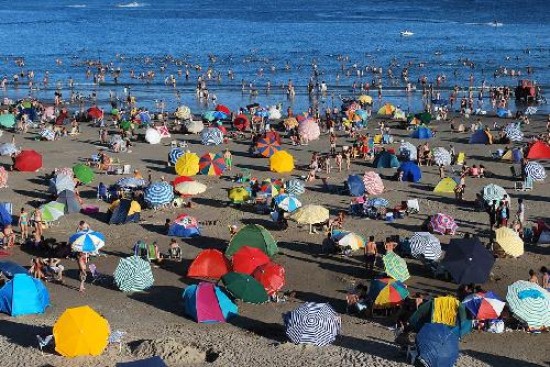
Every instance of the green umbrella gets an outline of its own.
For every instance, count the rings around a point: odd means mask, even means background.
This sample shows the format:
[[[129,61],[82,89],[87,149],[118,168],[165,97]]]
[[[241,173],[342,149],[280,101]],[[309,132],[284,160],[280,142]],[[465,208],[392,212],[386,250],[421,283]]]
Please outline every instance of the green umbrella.
[[[408,270],[406,261],[402,258],[393,252],[389,252],[383,256],[383,260],[386,274],[395,279],[399,281],[403,282],[410,278],[410,275]]]
[[[121,259],[114,273],[114,282],[121,291],[126,292],[142,291],[153,286],[154,280],[150,263],[137,256],[132,256]]]
[[[25,101],[22,101],[21,106],[26,109],[31,108],[32,106],[32,105],[31,101],[27,100],[23,100]]]
[[[277,243],[271,234],[263,226],[255,224],[250,224],[245,226],[232,238],[228,247],[225,252],[227,256],[231,256],[243,246],[255,247],[261,250],[270,257],[276,254],[278,250]]]
[[[416,115],[416,116],[422,123],[427,124],[432,120],[432,115],[428,112],[424,112]]]
[[[42,217],[43,222],[51,222],[57,220],[65,214],[65,204],[53,201],[48,203],[41,206],[39,210],[41,211]]]
[[[120,123],[120,127],[122,130],[127,131],[131,129],[132,127],[132,123],[129,121],[125,120]]]
[[[84,164],[78,164],[73,167],[73,172],[76,178],[85,184],[88,184],[92,182],[94,178],[94,173],[90,167]]]
[[[263,303],[268,301],[268,296],[264,286],[251,276],[242,273],[230,272],[222,277],[222,281],[227,289],[236,299],[240,299],[245,302],[254,303]]]
[[[7,128],[10,128],[14,126],[16,122],[15,116],[12,114],[1,114],[0,117],[0,126]]]
[[[117,108],[113,108],[111,111],[111,115],[115,116],[119,114],[119,110]]]

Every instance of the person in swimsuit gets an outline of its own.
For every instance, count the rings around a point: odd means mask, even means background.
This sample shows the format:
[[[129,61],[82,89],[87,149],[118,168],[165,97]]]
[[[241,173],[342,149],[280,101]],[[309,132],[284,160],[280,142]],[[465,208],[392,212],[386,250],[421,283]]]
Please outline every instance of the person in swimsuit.
[[[42,236],[43,234],[43,230],[42,223],[43,225],[42,215],[41,211],[39,209],[35,209],[32,214],[32,217],[35,231],[37,235]]]
[[[223,155],[224,160],[228,171],[231,171],[232,167],[232,155],[228,148],[226,149]]]
[[[374,240],[374,236],[370,236],[368,242],[365,247],[364,253],[365,257],[365,263],[366,269],[369,273],[369,276],[372,276],[374,270],[375,260],[376,262],[377,248],[376,243]]]
[[[21,234],[21,241],[23,242],[27,240],[28,234],[29,215],[25,210],[25,208],[21,208],[19,219],[18,223],[20,228]]]

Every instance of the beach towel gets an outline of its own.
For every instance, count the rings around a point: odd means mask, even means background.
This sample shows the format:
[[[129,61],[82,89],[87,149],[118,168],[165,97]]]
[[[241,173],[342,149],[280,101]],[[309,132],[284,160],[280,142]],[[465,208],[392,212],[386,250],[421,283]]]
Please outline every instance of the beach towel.
[[[457,322],[457,314],[459,305],[459,301],[455,298],[451,296],[444,297],[438,297],[434,299],[432,317],[432,323],[441,323],[452,327],[456,326]]]

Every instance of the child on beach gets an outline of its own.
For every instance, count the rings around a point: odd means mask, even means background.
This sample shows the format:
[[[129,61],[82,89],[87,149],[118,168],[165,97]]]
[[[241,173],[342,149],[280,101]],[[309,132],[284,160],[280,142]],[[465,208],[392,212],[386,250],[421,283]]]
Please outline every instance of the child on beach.
[[[224,160],[228,171],[231,171],[232,167],[232,155],[228,148],[226,149],[223,155]]]
[[[342,163],[343,159],[342,154],[341,152],[337,152],[335,159],[336,165],[340,173],[342,170]]]
[[[18,222],[20,228],[21,234],[21,241],[22,243],[27,240],[28,234],[29,215],[25,210],[25,208],[21,208],[20,214]]]

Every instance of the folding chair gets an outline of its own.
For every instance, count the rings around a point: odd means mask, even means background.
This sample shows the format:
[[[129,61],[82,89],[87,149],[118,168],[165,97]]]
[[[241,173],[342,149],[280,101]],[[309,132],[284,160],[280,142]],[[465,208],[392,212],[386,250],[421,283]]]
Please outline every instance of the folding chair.
[[[47,336],[43,338],[39,335],[36,335],[37,341],[38,341],[38,345],[42,355],[44,356],[43,348],[47,346],[51,343],[53,339],[53,335],[47,335]]]
[[[415,214],[419,213],[420,209],[419,207],[419,203],[418,199],[408,199],[407,202],[407,208],[406,213],[409,214]]]
[[[119,349],[119,353],[121,353],[122,352],[123,340],[124,337],[127,333],[123,331],[117,330],[110,334],[108,341],[109,346],[112,345],[116,345],[118,344]]]

